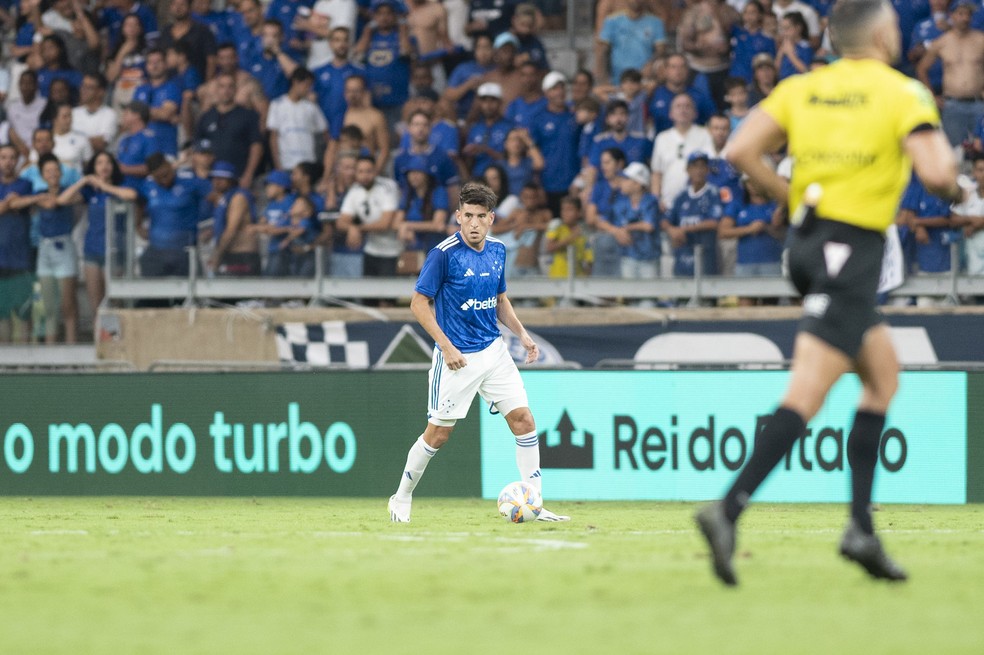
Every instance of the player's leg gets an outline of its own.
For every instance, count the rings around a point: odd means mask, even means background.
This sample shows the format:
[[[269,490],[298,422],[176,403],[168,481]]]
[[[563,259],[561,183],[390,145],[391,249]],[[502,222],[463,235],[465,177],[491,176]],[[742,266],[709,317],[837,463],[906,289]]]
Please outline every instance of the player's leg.
[[[456,371],[451,371],[447,366],[439,349],[435,347],[428,376],[428,426],[410,448],[397,491],[390,499],[388,505],[391,520],[395,522],[409,522],[413,492],[420,480],[429,462],[448,439],[457,420],[465,417],[480,384],[482,375],[481,358],[474,354],[465,354],[469,364]]]
[[[842,555],[858,563],[873,577],[899,581],[907,579],[906,573],[886,555],[874,530],[870,509],[871,496],[878,456],[879,447],[887,410],[898,386],[898,363],[887,324],[878,324],[866,332],[856,363],[856,369],[863,385],[862,395],[847,442],[847,453],[852,479],[851,518],[840,546]]]
[[[735,523],[757,489],[805,431],[805,425],[819,410],[828,392],[838,378],[851,368],[851,360],[841,351],[809,332],[800,332],[796,339],[788,388],[780,406],[766,424],[750,457],[722,501],[705,507],[697,514],[697,522],[711,549],[715,573],[726,584],[733,585],[738,582],[731,563],[735,547]]]

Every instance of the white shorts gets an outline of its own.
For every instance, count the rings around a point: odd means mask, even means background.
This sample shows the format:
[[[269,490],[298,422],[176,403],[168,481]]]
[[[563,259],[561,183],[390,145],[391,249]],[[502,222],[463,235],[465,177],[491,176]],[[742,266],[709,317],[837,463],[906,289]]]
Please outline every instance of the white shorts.
[[[75,245],[70,235],[66,234],[58,237],[47,237],[41,239],[38,251],[36,276],[41,277],[70,278],[78,276],[78,258]]]
[[[435,347],[429,372],[428,411],[428,420],[437,425],[453,424],[456,419],[464,419],[477,392],[485,401],[493,404],[496,410],[504,416],[521,407],[528,407],[528,400],[524,385],[518,369],[501,336],[482,351],[464,354],[468,362],[466,366],[454,371],[449,369],[439,348]]]

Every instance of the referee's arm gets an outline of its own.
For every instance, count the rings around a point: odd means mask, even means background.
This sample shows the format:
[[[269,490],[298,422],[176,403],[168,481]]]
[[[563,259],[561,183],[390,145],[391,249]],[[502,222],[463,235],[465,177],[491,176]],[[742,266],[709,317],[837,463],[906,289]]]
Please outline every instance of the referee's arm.
[[[962,202],[963,194],[957,183],[957,167],[952,148],[941,129],[927,124],[915,128],[904,140],[903,147],[912,162],[914,171],[926,188],[931,193],[951,202]]]
[[[768,195],[780,202],[784,203],[788,202],[789,182],[774,171],[764,160],[766,156],[778,151],[786,141],[786,133],[778,123],[768,114],[759,108],[754,108],[742,123],[723,152],[726,160],[736,168],[764,188]]]

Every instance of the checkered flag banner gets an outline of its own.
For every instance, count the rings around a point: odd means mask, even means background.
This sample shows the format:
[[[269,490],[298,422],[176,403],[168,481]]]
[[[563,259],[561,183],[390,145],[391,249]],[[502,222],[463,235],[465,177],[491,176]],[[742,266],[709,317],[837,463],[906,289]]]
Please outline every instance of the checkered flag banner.
[[[307,364],[313,366],[344,365],[354,368],[368,368],[370,364],[368,343],[364,341],[349,341],[345,323],[341,321],[330,321],[321,323],[308,324],[304,323],[284,323],[276,327],[276,343],[278,355],[281,362]]]

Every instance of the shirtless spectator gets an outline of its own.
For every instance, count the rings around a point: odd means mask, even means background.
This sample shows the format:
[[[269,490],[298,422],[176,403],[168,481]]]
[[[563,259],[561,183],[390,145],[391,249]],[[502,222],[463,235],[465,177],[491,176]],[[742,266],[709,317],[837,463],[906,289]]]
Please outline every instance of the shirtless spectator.
[[[365,78],[360,75],[352,75],[345,81],[344,94],[347,105],[343,125],[354,125],[360,128],[364,136],[366,146],[370,151],[379,170],[383,169],[389,157],[390,149],[390,134],[384,115],[371,105]],[[337,144],[333,141],[326,150],[324,165],[326,170],[334,170],[334,164],[337,153]]]
[[[741,24],[741,17],[733,8],[722,0],[700,0],[691,3],[681,20],[677,34],[678,46],[685,54],[689,67],[699,73],[703,73],[707,78],[711,95],[718,109],[724,107],[725,82],[730,68],[730,36],[733,26]]]
[[[519,44],[517,38],[509,32],[505,32],[496,36],[493,42],[493,61],[496,69],[488,75],[487,81],[498,83],[503,90],[503,102],[506,106],[521,93],[522,82],[516,62]]]
[[[984,90],[984,32],[971,29],[971,19],[977,4],[972,0],[957,0],[950,13],[951,29],[930,44],[917,69],[918,78],[930,89],[929,70],[938,58],[943,64],[942,96],[936,99],[940,108],[944,131],[951,145],[955,147],[961,144],[973,131],[979,118],[984,114],[984,102],[981,95]]]
[[[269,101],[266,97],[260,84],[251,74],[241,68],[237,49],[234,44],[226,43],[219,46],[216,58],[216,77],[202,85],[198,90],[197,95],[199,103],[199,114],[203,114],[213,107],[217,102],[217,93],[216,78],[220,73],[234,76],[236,91],[235,104],[252,110],[260,116],[260,125],[265,125],[266,117],[269,106]]]
[[[442,4],[434,0],[410,0],[406,3],[409,11],[407,19],[411,35],[417,40],[417,55],[419,59],[431,65],[437,90],[442,91],[446,85],[446,77],[441,61],[444,55],[449,52],[452,46],[448,36],[448,22],[447,13]]]

